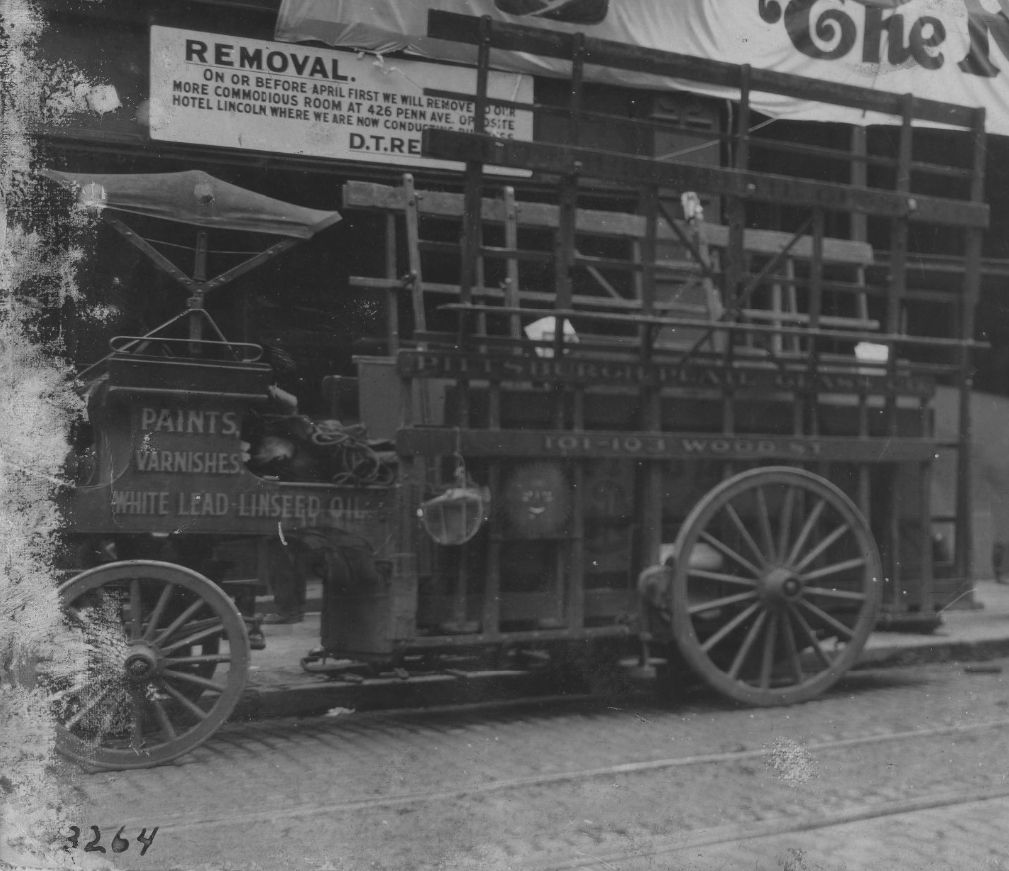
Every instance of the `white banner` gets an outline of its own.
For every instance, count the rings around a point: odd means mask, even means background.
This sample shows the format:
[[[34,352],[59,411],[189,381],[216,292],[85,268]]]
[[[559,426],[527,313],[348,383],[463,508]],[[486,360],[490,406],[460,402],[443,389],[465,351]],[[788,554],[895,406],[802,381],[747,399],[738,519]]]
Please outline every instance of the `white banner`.
[[[178,142],[412,166],[451,167],[456,164],[421,157],[421,132],[426,126],[462,130],[472,128],[472,101],[424,95],[425,89],[473,93],[476,72],[422,61],[383,62],[379,57],[155,26],[151,28],[150,138]],[[496,106],[487,122],[497,136],[532,139],[531,114]],[[489,87],[494,96],[524,102],[532,102],[532,80],[527,76],[509,73],[494,73]]]
[[[472,49],[425,38],[429,8],[572,32],[581,31],[590,36],[826,80],[987,108],[988,130],[1009,136],[1009,0],[423,0],[283,0],[277,24],[276,38],[287,41],[319,40],[334,46],[351,46],[378,52],[402,50],[444,59],[472,59]],[[812,104],[790,98],[753,94],[753,107],[769,115],[797,119],[873,123],[883,120],[855,110]],[[718,89],[703,89],[691,83],[661,81],[589,66],[586,75],[598,81],[646,87],[678,87],[719,95]],[[502,68],[545,75],[565,75],[565,64],[515,53],[500,56]]]

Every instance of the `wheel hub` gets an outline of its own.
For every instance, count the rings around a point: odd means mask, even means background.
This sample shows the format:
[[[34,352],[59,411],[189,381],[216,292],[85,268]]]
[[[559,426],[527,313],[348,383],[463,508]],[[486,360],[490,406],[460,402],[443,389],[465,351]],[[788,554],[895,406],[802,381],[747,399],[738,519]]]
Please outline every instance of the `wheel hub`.
[[[149,679],[160,670],[160,657],[154,648],[144,643],[136,643],[131,645],[130,649],[124,660],[124,670],[128,680],[141,682]]]
[[[800,596],[803,588],[803,584],[797,575],[786,567],[774,567],[768,571],[762,579],[761,586],[761,591],[765,599],[772,601],[782,602],[794,600]]]

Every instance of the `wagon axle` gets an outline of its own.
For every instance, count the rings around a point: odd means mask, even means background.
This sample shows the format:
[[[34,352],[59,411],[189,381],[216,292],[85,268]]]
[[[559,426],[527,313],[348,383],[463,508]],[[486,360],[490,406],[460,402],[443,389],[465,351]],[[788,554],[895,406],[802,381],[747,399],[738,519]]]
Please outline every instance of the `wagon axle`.
[[[759,580],[757,585],[760,597],[771,603],[793,600],[801,595],[803,588],[802,580],[791,570],[785,567],[773,567]]]
[[[124,661],[124,670],[128,680],[139,682],[146,682],[159,674],[163,667],[163,658],[157,648],[143,642],[135,641],[130,643],[130,649]]]

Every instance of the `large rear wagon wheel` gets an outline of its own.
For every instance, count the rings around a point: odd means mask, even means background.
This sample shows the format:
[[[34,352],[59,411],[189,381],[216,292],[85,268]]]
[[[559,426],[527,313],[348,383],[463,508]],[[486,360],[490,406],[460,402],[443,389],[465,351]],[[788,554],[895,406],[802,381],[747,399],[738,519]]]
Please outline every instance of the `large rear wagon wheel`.
[[[250,648],[245,624],[231,600],[218,587],[197,572],[172,563],[138,560],[102,565],[81,573],[61,587],[60,596],[70,629],[85,646],[86,670],[50,684],[57,709],[57,748],[62,754],[95,767],[110,769],[140,768],[164,763],[185,754],[209,738],[229,717],[245,688]]]
[[[853,502],[831,482],[804,470],[788,467],[764,467],[747,471],[723,481],[706,494],[687,517],[676,540],[677,559],[670,591],[674,638],[686,661],[706,683],[733,700],[756,705],[788,704],[815,697],[834,683],[853,665],[876,621],[880,601],[881,571],[879,555],[868,524]],[[705,558],[691,560],[696,548]]]

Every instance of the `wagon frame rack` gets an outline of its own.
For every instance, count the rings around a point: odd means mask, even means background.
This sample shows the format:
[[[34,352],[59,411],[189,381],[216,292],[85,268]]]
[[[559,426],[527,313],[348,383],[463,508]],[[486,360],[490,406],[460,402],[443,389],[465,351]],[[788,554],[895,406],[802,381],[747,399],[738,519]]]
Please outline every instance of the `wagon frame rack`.
[[[727,225],[716,230],[725,237],[721,279],[726,313],[703,324],[705,334],[769,332],[882,344],[890,350],[885,366],[874,371],[896,386],[901,372],[952,376],[959,391],[957,443],[932,444],[933,448],[955,451],[958,470],[955,511],[935,519],[937,523],[955,523],[953,573],[961,588],[971,579],[970,435],[969,391],[974,328],[974,311],[980,283],[981,245],[989,211],[983,201],[985,140],[984,110],[789,76],[773,72],[621,45],[603,40],[433,11],[429,17],[429,35],[476,46],[478,74],[473,133],[433,129],[424,132],[425,155],[464,162],[466,173],[460,297],[446,304],[460,315],[456,348],[485,350],[486,338],[475,334],[498,305],[480,294],[478,276],[489,256],[522,257],[521,252],[495,250],[481,242],[480,200],[496,187],[484,166],[531,171],[537,180],[555,179],[558,207],[554,279],[558,320],[622,318],[572,304],[571,274],[578,267],[579,191],[590,193],[594,184],[639,192],[639,213],[646,229],[639,249],[640,303],[641,340],[636,361],[646,368],[657,361],[654,339],[662,325],[683,326],[682,321],[663,313],[655,294],[656,274],[663,266],[654,249],[670,231],[683,239],[686,222],[672,218],[668,193],[687,190],[721,198]],[[583,104],[585,68],[589,64],[735,90],[738,102],[734,129],[725,137],[732,148],[732,166],[714,168],[597,151],[583,143],[581,131],[593,114]],[[752,171],[749,93],[756,90],[804,97],[885,114],[897,120],[895,157],[859,156],[838,148],[834,156],[850,163],[892,166],[890,189],[832,183]],[[776,264],[759,276],[747,271],[747,206],[760,200],[806,208],[808,213],[781,252],[801,240],[809,249],[808,307],[802,326],[788,325],[780,310],[768,314],[778,322],[771,326],[743,322],[737,315],[753,288]],[[535,112],[542,107],[490,97],[486,89],[495,49],[521,51],[571,62],[571,99],[567,108],[568,140],[564,145],[501,139],[485,134],[484,122],[492,106]],[[862,285],[861,294],[882,299],[882,329],[821,329],[823,292],[831,286],[822,269],[827,212],[847,214],[853,228],[875,218],[888,222],[888,283],[885,287]],[[906,329],[906,309],[925,293],[907,284],[910,229],[917,223],[940,225],[963,236],[957,251],[964,281],[945,296],[955,325],[953,335],[914,335]],[[913,143],[916,121],[955,127],[969,136],[968,164],[954,168],[915,158]],[[959,199],[922,194],[911,181],[929,175],[959,179],[962,195]],[[893,449],[898,443],[897,390],[885,386],[885,432],[879,435]],[[936,364],[900,360],[897,348],[944,347],[952,359]],[[549,306],[499,308],[500,318],[543,316]],[[827,358],[812,340],[806,352],[806,371],[815,372]],[[723,432],[732,433],[731,384],[725,385]],[[812,381],[796,397],[808,408],[815,407],[817,386]],[[554,353],[578,357],[582,345],[565,346],[555,337]],[[727,342],[720,359],[731,367],[736,345]],[[935,454],[920,450],[924,481]],[[899,587],[899,566],[892,559],[886,573]],[[681,367],[698,349],[693,346],[674,358]],[[660,431],[653,411],[641,433]],[[923,596],[929,596],[932,578],[920,578]],[[653,404],[654,392],[645,387],[642,406]],[[657,555],[660,542],[654,537],[645,551]],[[853,371],[867,371],[852,358],[845,364]],[[930,612],[934,603],[923,600],[919,611]],[[858,501],[864,511],[868,504],[863,492]],[[904,609],[896,602],[892,618]],[[831,357],[829,366],[845,366]]]

